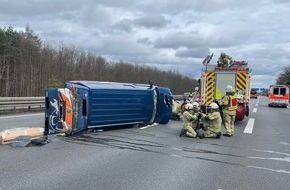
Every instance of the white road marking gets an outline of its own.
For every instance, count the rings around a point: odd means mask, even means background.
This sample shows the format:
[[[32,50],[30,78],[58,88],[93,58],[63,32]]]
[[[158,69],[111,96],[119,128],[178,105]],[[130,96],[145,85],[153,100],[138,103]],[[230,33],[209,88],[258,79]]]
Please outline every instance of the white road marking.
[[[35,114],[23,115],[11,116],[7,116],[1,117],[0,118],[12,118],[25,117],[33,116],[40,115],[44,115],[44,113],[37,113],[39,114]]]
[[[182,151],[182,149],[181,148],[173,147],[172,148],[172,149]]]
[[[257,104],[254,106],[258,106],[258,102]]]
[[[254,166],[249,166],[247,167],[252,168],[264,170],[275,172],[281,173],[290,174],[290,171],[282,170],[283,169],[278,170],[267,168],[260,167]]]
[[[260,96],[258,96],[257,104],[259,104]]]
[[[254,108],[253,111],[254,113],[257,112],[257,108]]]
[[[244,133],[252,134],[253,129],[255,120],[254,118],[249,118],[248,122],[244,130]]]
[[[182,158],[182,156],[173,154],[171,154],[171,156],[176,157]]]

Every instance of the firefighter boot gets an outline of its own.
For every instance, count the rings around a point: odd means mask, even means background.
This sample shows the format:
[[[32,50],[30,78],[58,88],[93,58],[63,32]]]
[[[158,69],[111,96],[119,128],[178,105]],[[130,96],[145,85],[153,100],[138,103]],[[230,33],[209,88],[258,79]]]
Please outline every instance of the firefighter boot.
[[[227,134],[223,134],[223,136],[230,137],[231,137],[231,135],[226,133]]]
[[[186,130],[184,129],[182,129],[179,136],[181,137],[182,136],[186,134]]]
[[[218,132],[216,138],[219,139],[220,139],[221,135],[221,132]]]
[[[198,136],[201,140],[202,139],[204,138],[204,134],[198,134]]]

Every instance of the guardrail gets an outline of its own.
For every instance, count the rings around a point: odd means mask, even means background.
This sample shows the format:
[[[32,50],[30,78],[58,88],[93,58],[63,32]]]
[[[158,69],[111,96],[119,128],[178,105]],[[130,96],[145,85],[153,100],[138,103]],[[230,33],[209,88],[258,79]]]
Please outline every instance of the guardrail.
[[[10,110],[23,109],[27,109],[29,110],[35,108],[43,108],[45,103],[45,98],[43,97],[0,97],[0,110]]]
[[[43,108],[45,103],[45,97],[0,97],[0,111],[3,110],[10,110],[23,109],[27,109],[29,110],[35,108]],[[185,98],[184,95],[173,95],[173,98],[178,100],[182,100]]]

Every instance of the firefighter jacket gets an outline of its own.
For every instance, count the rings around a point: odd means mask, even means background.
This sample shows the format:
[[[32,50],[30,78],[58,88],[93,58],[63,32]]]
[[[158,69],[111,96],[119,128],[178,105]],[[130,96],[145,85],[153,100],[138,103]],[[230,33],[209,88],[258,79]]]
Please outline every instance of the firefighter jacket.
[[[200,113],[188,112],[190,111],[185,111],[183,114],[183,128],[186,129],[192,127],[190,128],[196,129],[196,128],[198,121],[198,114]]]
[[[175,101],[173,101],[172,112],[172,113],[177,115],[177,114],[181,112],[181,107],[179,103]]]
[[[236,114],[237,106],[237,98],[236,94],[234,95],[227,95],[222,98],[222,102],[221,104],[223,109],[223,113],[231,115],[235,115]]]
[[[232,59],[230,56],[226,55],[224,58],[220,57],[219,58],[217,62],[218,63],[218,67],[228,67],[229,62],[233,60]]]
[[[212,112],[214,113],[210,113],[207,115],[203,114],[203,119],[209,120],[209,125],[207,129],[208,130],[212,132],[217,133],[221,131],[222,119],[220,113],[217,111]]]

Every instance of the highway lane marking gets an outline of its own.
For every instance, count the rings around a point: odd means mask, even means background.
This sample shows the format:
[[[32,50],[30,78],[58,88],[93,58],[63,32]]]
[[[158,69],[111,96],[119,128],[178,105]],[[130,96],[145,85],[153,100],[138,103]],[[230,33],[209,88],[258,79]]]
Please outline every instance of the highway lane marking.
[[[248,122],[244,130],[244,133],[252,134],[253,129],[255,120],[254,118],[249,118]]]
[[[0,118],[8,119],[6,118],[15,118],[24,117],[35,116],[40,115],[44,115],[44,113],[37,113],[39,114],[35,114],[23,115],[11,116],[7,116],[1,117]]]
[[[260,167],[254,166],[249,166],[247,167],[252,168],[264,170],[275,172],[281,173],[290,174],[290,171],[285,170],[281,169],[277,170],[269,168]]]
[[[171,154],[171,156],[175,157],[182,158],[182,156],[174,154]]]
[[[254,113],[257,112],[257,108],[254,108],[253,111]]]

